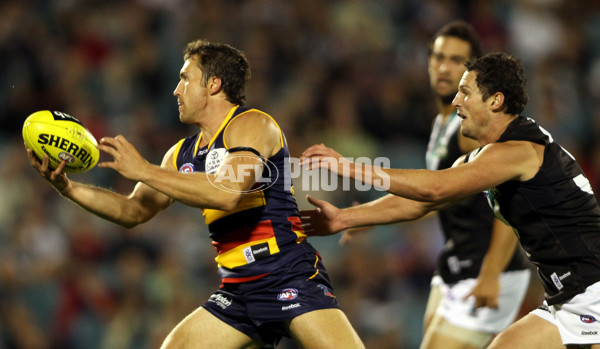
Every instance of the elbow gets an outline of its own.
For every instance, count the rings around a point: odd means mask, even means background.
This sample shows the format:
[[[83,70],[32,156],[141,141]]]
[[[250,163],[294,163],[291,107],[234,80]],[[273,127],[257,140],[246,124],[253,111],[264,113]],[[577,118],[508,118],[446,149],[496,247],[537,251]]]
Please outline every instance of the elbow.
[[[140,224],[141,223],[135,222],[119,222],[119,225],[127,229],[131,229],[134,228]]]
[[[242,193],[228,193],[220,196],[218,201],[216,202],[215,203],[214,208],[219,210],[226,211],[230,211],[235,209],[239,204],[242,198]]]
[[[115,222],[119,225],[127,229],[132,229],[145,222],[149,220],[149,217],[148,219],[144,219],[140,217],[135,217],[137,218],[126,220],[122,220]]]
[[[432,203],[441,203],[449,200],[449,195],[447,191],[441,183],[430,185],[420,191],[418,200],[423,202]]]

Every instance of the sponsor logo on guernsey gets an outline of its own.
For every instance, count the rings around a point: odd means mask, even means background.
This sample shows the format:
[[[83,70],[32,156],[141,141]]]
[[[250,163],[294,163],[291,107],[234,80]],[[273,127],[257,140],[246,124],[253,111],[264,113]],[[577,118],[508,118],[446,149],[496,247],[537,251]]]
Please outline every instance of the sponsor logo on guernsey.
[[[590,315],[580,315],[580,320],[585,323],[592,323],[596,321],[597,321],[594,316]]]
[[[194,165],[191,163],[185,163],[180,167],[179,172],[184,173],[193,173],[194,171]]]
[[[296,299],[298,296],[298,292],[296,289],[292,288],[287,288],[283,290],[278,294],[277,299],[281,301],[290,301]],[[281,309],[284,310],[286,309]]]
[[[581,331],[581,335],[598,335],[598,331]]]
[[[223,309],[225,309],[231,305],[232,304],[232,300],[220,294],[215,294],[211,295],[208,301],[211,302],[215,303],[215,304]]]
[[[243,250],[244,257],[247,263],[251,263],[255,261],[266,257],[270,255],[270,250],[267,242],[246,247]]]
[[[215,174],[220,167],[224,159],[227,154],[227,150],[224,148],[214,148],[208,152],[205,162],[205,174]]]
[[[561,281],[561,280],[556,273],[557,272],[555,272],[551,274],[550,277],[552,281],[559,291],[560,290],[564,287],[564,286]]]
[[[291,304],[286,306],[282,306],[281,310],[284,311],[296,308],[301,307],[301,304],[297,303],[293,303],[295,304]]]

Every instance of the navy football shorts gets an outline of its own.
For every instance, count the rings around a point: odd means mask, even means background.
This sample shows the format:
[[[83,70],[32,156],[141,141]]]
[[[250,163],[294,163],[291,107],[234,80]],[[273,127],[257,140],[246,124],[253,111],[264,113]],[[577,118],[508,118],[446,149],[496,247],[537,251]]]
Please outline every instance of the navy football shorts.
[[[275,346],[283,336],[290,337],[287,329],[288,321],[298,316],[311,311],[322,309],[339,308],[337,301],[332,289],[327,272],[316,253],[309,254],[305,253],[294,261],[293,265],[270,274],[257,280],[243,283],[227,283],[220,289],[214,293],[202,307],[221,320],[257,341],[270,345]]]

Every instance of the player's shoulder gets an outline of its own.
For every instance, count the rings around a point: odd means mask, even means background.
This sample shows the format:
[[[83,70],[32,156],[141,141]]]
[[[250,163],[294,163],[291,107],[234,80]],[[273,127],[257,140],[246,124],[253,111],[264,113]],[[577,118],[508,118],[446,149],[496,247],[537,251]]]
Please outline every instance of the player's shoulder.
[[[237,115],[231,120],[224,130],[225,136],[228,139],[247,136],[253,134],[259,135],[262,137],[267,137],[271,136],[276,139],[279,137],[281,131],[279,126],[273,117],[263,111],[256,109],[248,109]]]
[[[248,130],[249,129],[256,128],[260,130],[264,130],[266,128],[276,127],[278,130],[279,126],[273,117],[267,113],[258,109],[251,108],[244,111],[234,116],[227,128],[240,128]]]
[[[224,131],[224,142],[227,148],[239,146],[247,146],[257,149],[264,157],[269,157],[275,154],[280,148],[284,146],[282,133],[280,127],[270,115],[257,109],[249,109],[237,115],[229,123]]]

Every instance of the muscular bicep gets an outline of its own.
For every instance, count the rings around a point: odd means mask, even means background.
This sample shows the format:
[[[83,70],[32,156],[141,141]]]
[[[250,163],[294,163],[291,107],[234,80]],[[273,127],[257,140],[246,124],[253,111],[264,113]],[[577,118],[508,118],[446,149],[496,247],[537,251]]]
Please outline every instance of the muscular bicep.
[[[234,148],[245,147],[255,149],[263,158],[268,158],[276,154],[282,148],[282,136],[279,127],[271,117],[257,111],[250,111],[239,116],[230,123],[225,131],[224,137],[225,139],[225,144],[228,149]]]
[[[217,187],[227,191],[244,193],[252,189],[254,185],[262,179],[262,173],[267,159],[279,151],[283,145],[279,128],[270,117],[259,112],[250,112],[247,114],[241,115],[231,122],[224,133],[225,144],[229,152],[212,180]]]
[[[469,161],[465,163],[465,155],[458,159],[451,169],[439,171],[442,176],[438,180],[446,185],[454,192],[458,194],[462,193],[466,196],[489,189],[510,180],[526,180],[532,178],[539,169],[542,159],[540,159],[534,145],[530,142],[515,141],[511,142],[489,144],[474,156],[471,155]]]

